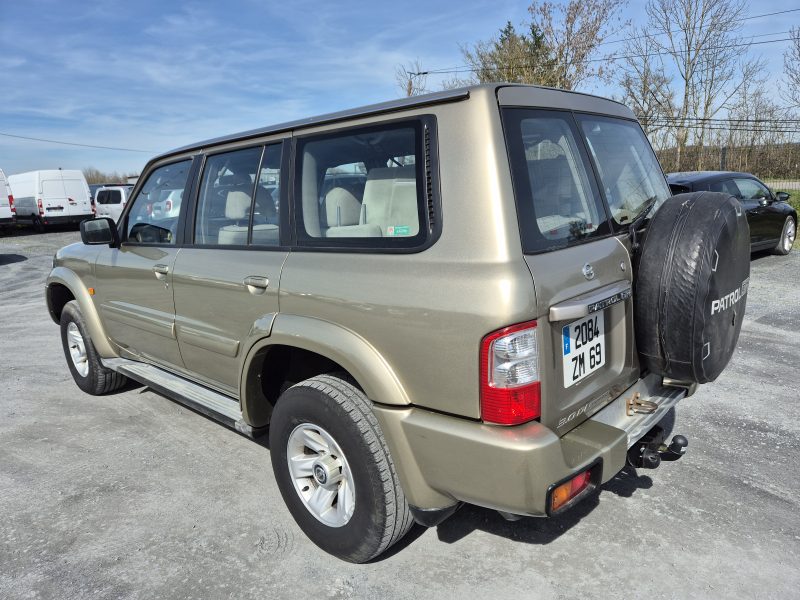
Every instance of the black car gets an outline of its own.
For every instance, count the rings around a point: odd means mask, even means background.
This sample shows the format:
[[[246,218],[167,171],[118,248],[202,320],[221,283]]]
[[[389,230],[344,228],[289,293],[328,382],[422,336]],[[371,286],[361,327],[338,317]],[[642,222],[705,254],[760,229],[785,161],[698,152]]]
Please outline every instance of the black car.
[[[751,174],[737,172],[717,171],[700,171],[694,172],[668,173],[667,179],[673,194],[677,194],[695,191],[703,191],[726,192],[739,199],[747,214],[751,239],[751,252],[770,249],[779,254],[788,254],[794,242],[797,230],[797,212],[787,201],[791,195],[785,192],[774,193],[762,182]]]

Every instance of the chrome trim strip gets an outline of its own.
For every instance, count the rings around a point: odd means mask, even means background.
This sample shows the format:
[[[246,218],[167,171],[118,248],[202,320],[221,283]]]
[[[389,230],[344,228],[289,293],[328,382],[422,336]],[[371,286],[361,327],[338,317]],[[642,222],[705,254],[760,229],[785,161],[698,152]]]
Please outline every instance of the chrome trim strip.
[[[582,295],[550,307],[549,316],[549,322],[569,321],[585,317],[592,313],[597,312],[617,303],[631,298],[632,294],[631,284],[627,281],[619,281],[602,287],[587,294]]]

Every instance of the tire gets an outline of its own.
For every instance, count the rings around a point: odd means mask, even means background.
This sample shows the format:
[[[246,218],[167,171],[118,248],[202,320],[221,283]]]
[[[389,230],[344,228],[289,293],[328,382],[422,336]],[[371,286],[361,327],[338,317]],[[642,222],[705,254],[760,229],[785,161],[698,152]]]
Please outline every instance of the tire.
[[[749,229],[744,211],[738,201],[727,193],[695,192],[670,197],[657,211],[648,228],[635,274],[634,313],[637,347],[642,366],[659,375],[680,381],[703,383],[715,380],[728,363],[735,349],[744,315],[749,278],[750,258]]]
[[[787,216],[786,220],[783,227],[780,239],[773,251],[774,254],[783,255],[788,255],[791,250],[795,240],[797,231],[797,224],[791,216]]]
[[[368,399],[357,387],[342,378],[330,375],[320,375],[296,384],[280,395],[270,423],[269,438],[272,464],[278,486],[288,508],[298,525],[317,546],[334,556],[353,563],[363,563],[378,556],[403,537],[414,523],[381,431]],[[296,480],[290,470],[289,459],[294,459]],[[332,483],[333,476],[342,480]]]
[[[128,381],[126,377],[103,366],[89,335],[77,302],[73,300],[67,303],[62,310],[60,322],[62,345],[67,363],[73,378],[78,387],[85,392],[92,395],[100,395],[112,392],[123,386]]]

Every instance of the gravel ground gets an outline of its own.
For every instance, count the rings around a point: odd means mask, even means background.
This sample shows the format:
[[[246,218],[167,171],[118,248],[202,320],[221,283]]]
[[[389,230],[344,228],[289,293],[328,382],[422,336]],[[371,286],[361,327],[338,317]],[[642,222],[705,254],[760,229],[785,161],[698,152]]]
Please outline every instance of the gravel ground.
[[[746,316],[737,353],[724,375],[679,406],[675,431],[690,438],[688,457],[653,471],[626,471],[604,486],[601,494],[560,518],[509,523],[492,511],[466,506],[436,529],[417,528],[385,557],[365,566],[348,565],[322,553],[302,535],[284,506],[272,476],[266,448],[142,387],[103,397],[86,396],[72,382],[61,350],[58,329],[47,316],[42,287],[56,248],[79,238],[77,231],[63,230],[41,235],[23,231],[0,238],[0,510],[0,598],[305,598],[489,598],[796,598],[800,584],[800,440],[798,374],[800,307],[800,251],[785,257],[765,255],[754,257]]]

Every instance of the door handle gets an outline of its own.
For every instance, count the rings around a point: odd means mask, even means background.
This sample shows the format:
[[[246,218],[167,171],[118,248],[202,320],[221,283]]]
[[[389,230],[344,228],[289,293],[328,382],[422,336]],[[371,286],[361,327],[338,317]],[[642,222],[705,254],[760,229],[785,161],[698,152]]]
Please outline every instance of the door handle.
[[[244,278],[243,284],[247,287],[248,291],[254,294],[261,294],[265,292],[269,284],[269,280],[267,277],[257,276],[249,276]]]
[[[169,266],[162,264],[155,264],[152,269],[156,277],[161,280],[164,280],[169,272]]]

